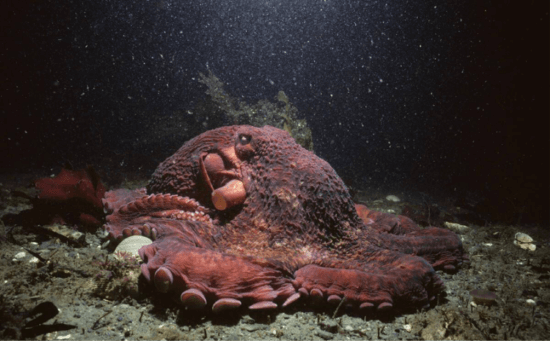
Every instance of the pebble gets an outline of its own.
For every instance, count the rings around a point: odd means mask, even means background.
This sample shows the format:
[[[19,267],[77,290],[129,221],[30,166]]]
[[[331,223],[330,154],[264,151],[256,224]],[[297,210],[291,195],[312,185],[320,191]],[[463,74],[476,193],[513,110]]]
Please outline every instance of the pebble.
[[[396,202],[400,202],[401,200],[397,196],[393,195],[388,195],[387,197],[386,195],[386,200],[389,201]]]
[[[469,228],[468,226],[450,222],[445,222],[444,225],[447,228],[452,231],[456,233],[462,233],[466,232]]]
[[[337,322],[333,320],[328,320],[321,323],[321,329],[327,331],[331,333],[337,333],[339,327]]]
[[[84,242],[85,240],[85,234],[81,232],[77,231],[74,230],[64,225],[54,224],[50,225],[44,226],[44,228],[64,236],[65,237],[71,240],[78,242]]]
[[[523,249],[531,251],[535,251],[536,250],[536,246],[533,242],[533,238],[526,234],[521,232],[519,232],[515,234],[514,246],[515,244]]]
[[[17,262],[22,260],[22,259],[26,257],[26,253],[22,251],[14,255],[14,258],[12,260],[13,262]]]
[[[326,331],[320,330],[319,329],[316,333],[316,335],[325,340],[332,340],[334,338],[334,334],[330,333]]]
[[[472,297],[474,303],[490,306],[496,303],[497,295],[495,292],[490,291],[482,289],[476,289],[469,292]]]

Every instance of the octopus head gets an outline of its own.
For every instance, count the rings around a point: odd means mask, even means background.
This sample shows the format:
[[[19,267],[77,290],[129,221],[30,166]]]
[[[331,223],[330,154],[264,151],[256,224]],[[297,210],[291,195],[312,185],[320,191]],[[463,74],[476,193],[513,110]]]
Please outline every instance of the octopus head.
[[[194,198],[205,206],[215,208],[218,212],[228,210],[248,219],[261,215],[263,220],[270,224],[284,225],[290,222],[302,222],[306,225],[311,224],[339,225],[343,222],[352,220],[357,217],[351,198],[344,184],[330,165],[313,153],[301,147],[286,131],[269,126],[265,126],[261,128],[249,126],[230,126],[208,131],[189,141],[157,168],[148,187],[149,192],[173,193]]]

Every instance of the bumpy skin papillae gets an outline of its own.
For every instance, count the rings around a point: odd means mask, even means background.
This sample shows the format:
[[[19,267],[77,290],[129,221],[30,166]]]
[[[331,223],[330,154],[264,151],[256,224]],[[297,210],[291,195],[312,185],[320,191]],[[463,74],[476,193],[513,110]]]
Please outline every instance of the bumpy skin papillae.
[[[156,239],[153,243],[139,250],[146,263],[142,265],[142,273],[162,292],[173,291],[179,294],[183,304],[195,308],[209,306],[217,312],[245,305],[252,309],[268,309],[288,305],[305,296],[335,304],[345,297],[345,304],[366,311],[427,306],[442,289],[443,284],[432,267],[454,270],[465,258],[460,240],[450,231],[437,228],[420,229],[409,219],[366,210],[360,218],[346,187],[329,164],[301,147],[284,131],[271,127],[231,126],[208,131],[189,141],[157,168],[147,188],[147,192],[107,194],[112,212],[105,227],[114,239],[137,233],[150,235]],[[245,199],[222,211],[216,210],[212,202],[212,192],[233,180],[241,181],[246,193]]]

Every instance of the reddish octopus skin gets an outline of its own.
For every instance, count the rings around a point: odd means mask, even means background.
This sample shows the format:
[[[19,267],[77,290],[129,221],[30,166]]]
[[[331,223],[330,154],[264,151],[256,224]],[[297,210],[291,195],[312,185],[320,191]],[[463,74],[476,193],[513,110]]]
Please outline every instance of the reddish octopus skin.
[[[92,167],[75,171],[64,167],[59,174],[54,177],[42,178],[35,181],[35,186],[38,192],[37,197],[32,199],[33,209],[28,212],[27,216],[32,217],[33,223],[40,224],[60,223],[61,224],[78,224],[90,228],[96,229],[104,223],[104,216],[102,200],[105,194],[105,188],[99,178]]]
[[[270,309],[287,306],[303,298],[335,304],[345,298],[345,305],[364,312],[389,311],[427,307],[443,289],[443,283],[433,269],[456,270],[466,258],[459,237],[450,231],[433,227],[421,229],[408,218],[371,211],[363,206],[354,204],[345,185],[328,163],[298,145],[287,132],[272,127],[230,126],[205,132],[186,143],[175,153],[158,166],[146,188],[135,192],[121,190],[107,193],[105,205],[110,213],[105,228],[115,240],[134,234],[152,235],[155,242],[138,250],[144,261],[141,273],[162,292],[175,292],[185,306],[196,308],[210,307],[215,313],[247,305],[251,309]],[[241,181],[246,192],[245,201],[223,211],[216,210],[211,199],[212,191],[222,187],[231,180]]]

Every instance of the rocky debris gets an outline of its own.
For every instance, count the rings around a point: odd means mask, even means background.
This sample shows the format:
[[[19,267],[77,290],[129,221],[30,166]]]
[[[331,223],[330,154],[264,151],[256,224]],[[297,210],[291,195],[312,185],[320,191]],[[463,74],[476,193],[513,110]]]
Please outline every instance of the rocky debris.
[[[43,227],[47,229],[62,236],[75,242],[81,243],[85,241],[85,234],[75,229],[70,228],[66,225],[57,224],[53,224],[51,225],[47,225]]]
[[[57,233],[44,229],[25,230],[19,226],[5,224],[5,237],[0,236],[0,276],[0,339],[14,339],[27,323],[24,316],[42,302],[51,302],[60,311],[55,317],[36,327],[47,328],[47,332],[34,335],[34,339],[114,340],[133,339],[242,340],[284,340],[447,339],[547,339],[550,324],[550,241],[545,235],[527,227],[521,227],[537,240],[537,252],[528,252],[512,244],[519,227],[490,224],[478,226],[472,224],[460,235],[471,261],[464,265],[455,273],[436,272],[445,281],[446,295],[439,296],[430,308],[389,318],[377,315],[361,316],[343,307],[335,314],[336,307],[314,307],[301,300],[284,309],[254,314],[243,311],[223,316],[182,308],[171,295],[158,293],[139,278],[139,263],[130,258],[118,260],[100,245],[104,242],[105,234],[102,230],[84,233],[84,242],[75,243]],[[471,292],[479,287],[498,295],[497,303],[489,306],[482,304],[470,305]],[[0,196],[4,207],[14,206],[14,198]],[[386,208],[403,205],[382,200]],[[39,263],[32,263],[33,252],[40,257]],[[11,261],[17,253],[25,254],[16,262]],[[445,221],[461,221],[446,218]],[[374,198],[384,198],[384,194]]]

